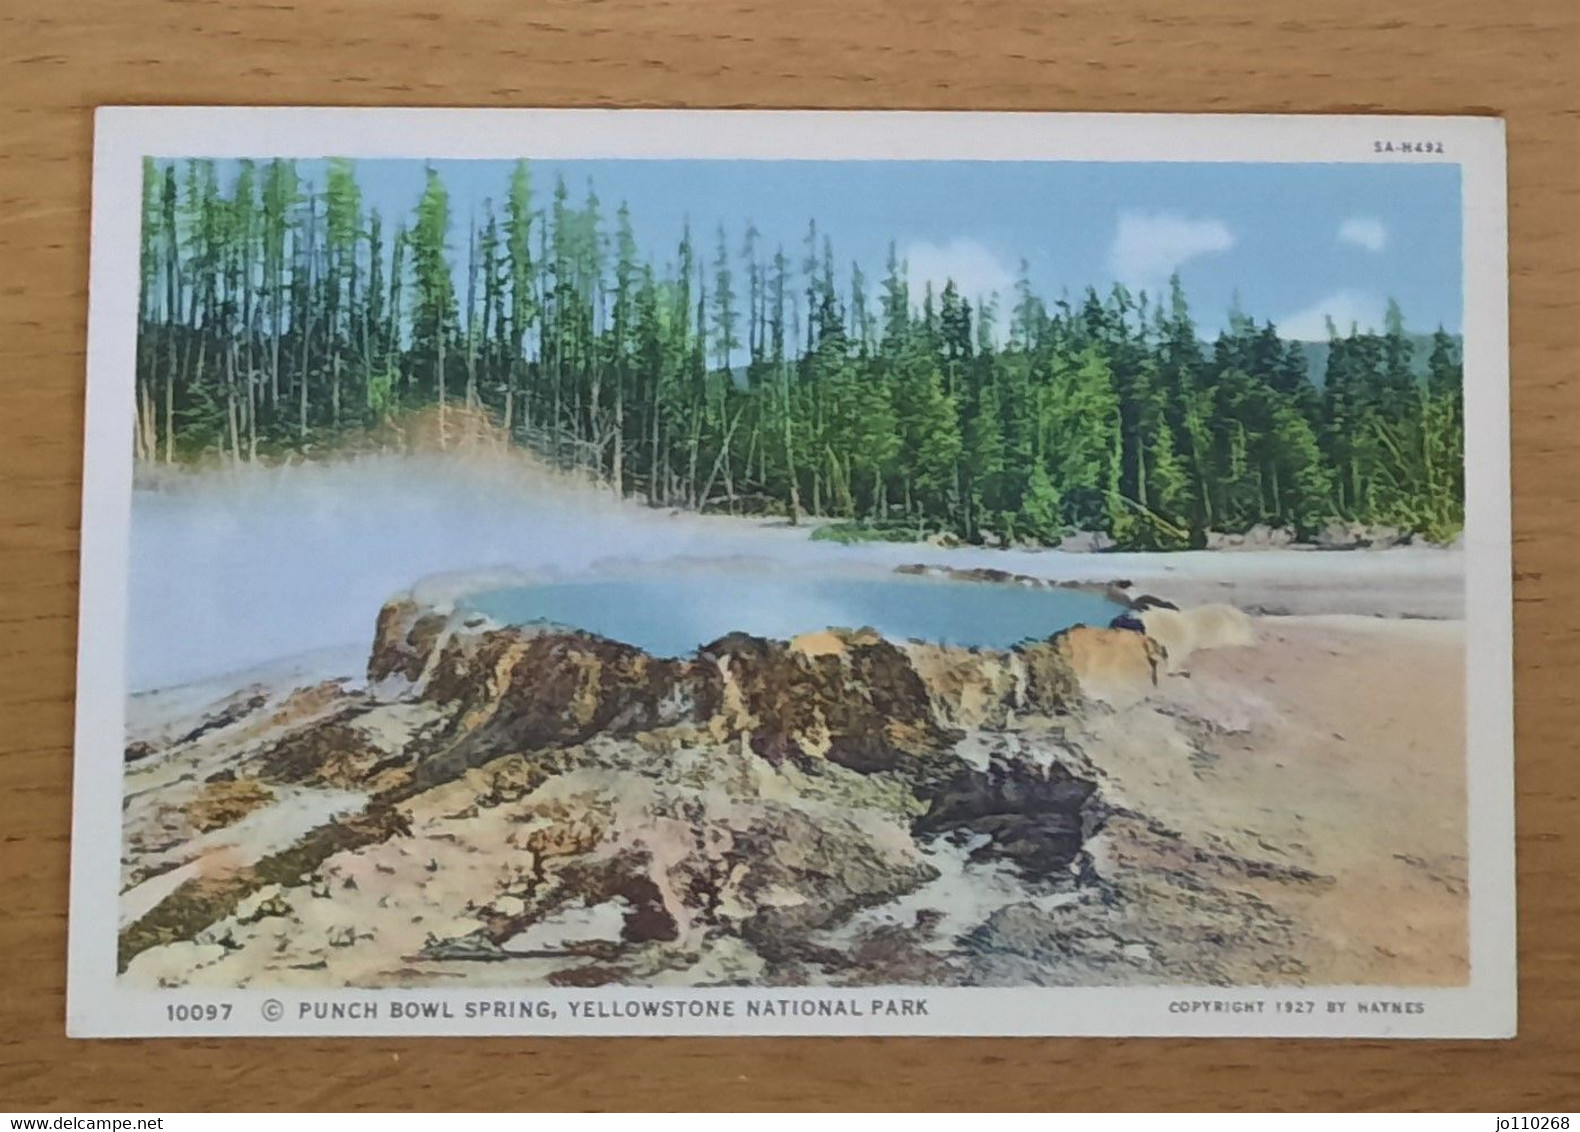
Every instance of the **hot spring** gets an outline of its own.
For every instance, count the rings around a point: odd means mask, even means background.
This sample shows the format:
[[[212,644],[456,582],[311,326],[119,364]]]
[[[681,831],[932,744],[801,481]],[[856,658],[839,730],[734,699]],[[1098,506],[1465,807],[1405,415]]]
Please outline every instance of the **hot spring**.
[[[682,656],[733,631],[781,640],[829,627],[872,627],[890,639],[921,639],[951,645],[1003,649],[1029,638],[1043,638],[1076,624],[1105,625],[1123,608],[1097,593],[1065,588],[1038,588],[903,576],[853,577],[776,574],[731,575],[701,573],[526,585],[478,593],[463,600],[462,607],[507,625],[546,623],[575,628],[631,644],[659,656]]]

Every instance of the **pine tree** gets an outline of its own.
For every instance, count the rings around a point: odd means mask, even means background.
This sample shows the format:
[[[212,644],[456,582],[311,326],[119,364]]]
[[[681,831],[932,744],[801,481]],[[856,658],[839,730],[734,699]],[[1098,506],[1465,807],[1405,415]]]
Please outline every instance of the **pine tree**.
[[[357,307],[357,257],[361,234],[361,195],[351,161],[337,158],[329,162],[325,196],[327,237],[326,246],[328,308],[327,319],[327,341],[330,357],[331,391],[331,426],[338,427],[341,421],[342,398],[341,379],[345,346],[352,335],[348,323]]]
[[[430,167],[427,174],[427,186],[417,207],[410,237],[415,293],[413,317],[413,352],[428,370],[428,384],[438,409],[439,444],[442,449],[447,442],[447,348],[456,323],[454,281],[448,256],[449,198],[439,173]]]
[[[883,349],[885,353],[894,353],[906,343],[909,336],[910,310],[909,290],[897,254],[896,246],[892,241],[889,245],[882,299]]]
[[[264,287],[270,313],[270,401],[273,408],[278,411],[280,399],[280,351],[285,332],[285,312],[291,293],[286,284],[287,242],[292,234],[292,219],[297,209],[299,192],[296,171],[293,163],[276,159],[268,163],[264,175],[262,193],[262,226]]]
[[[727,374],[730,370],[734,353],[741,345],[738,335],[738,313],[735,307],[736,296],[733,284],[734,278],[724,228],[720,224],[717,235],[717,248],[714,262],[713,309],[713,334],[717,368]]]
[[[1454,340],[1440,325],[1433,334],[1431,351],[1429,356],[1427,385],[1429,394],[1435,397],[1445,397],[1458,398],[1462,396],[1463,378],[1459,352]]]
[[[958,472],[964,449],[956,402],[945,391],[941,375],[934,366],[923,365],[915,377],[918,388],[913,426],[912,461],[915,498],[924,513],[949,526],[956,526],[959,511]]]
[[[1120,420],[1118,397],[1109,360],[1096,345],[1088,345],[1081,353],[1062,362],[1045,394],[1043,408],[1052,475],[1064,502],[1064,522],[1076,530],[1109,531],[1124,507],[1119,497]]]
[[[535,272],[531,249],[532,203],[530,173],[525,160],[516,163],[511,174],[506,202],[505,244],[510,294],[509,347],[504,423],[507,435],[515,430],[518,416],[517,402],[526,365],[525,342],[539,312],[534,286]],[[530,425],[529,413],[522,410],[523,425]]]
[[[1044,464],[1039,460],[1032,465],[1018,515],[1017,529],[1023,536],[1042,543],[1053,544],[1058,542],[1062,533],[1063,502]]]
[[[965,534],[970,541],[977,541],[983,537],[983,524],[996,521],[995,510],[1002,502],[1002,483],[1005,472],[1005,451],[1002,414],[996,386],[990,382],[978,393],[977,403],[966,430],[965,466],[969,477],[966,491],[969,504]]]

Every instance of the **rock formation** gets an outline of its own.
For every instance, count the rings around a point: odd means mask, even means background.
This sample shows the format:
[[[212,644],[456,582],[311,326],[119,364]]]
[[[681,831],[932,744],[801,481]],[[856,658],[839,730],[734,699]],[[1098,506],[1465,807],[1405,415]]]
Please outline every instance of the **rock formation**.
[[[253,689],[195,721],[129,742],[120,968],[134,982],[203,985],[420,985],[452,978],[551,985],[660,984],[1066,983],[1243,977],[1255,964],[1235,951],[1239,937],[1287,951],[1295,929],[1246,890],[1275,867],[1263,858],[1190,843],[1105,768],[1097,722],[1135,711],[1170,759],[1186,732],[1154,704],[1161,650],[1141,632],[1084,626],[1004,651],[894,642],[870,630],[827,629],[784,642],[734,633],[674,659],[571,628],[502,625],[403,595],[379,613],[364,688],[342,681],[302,688]],[[1155,939],[1135,897],[1170,911]],[[1224,944],[1194,957],[1188,944],[1211,936]]]

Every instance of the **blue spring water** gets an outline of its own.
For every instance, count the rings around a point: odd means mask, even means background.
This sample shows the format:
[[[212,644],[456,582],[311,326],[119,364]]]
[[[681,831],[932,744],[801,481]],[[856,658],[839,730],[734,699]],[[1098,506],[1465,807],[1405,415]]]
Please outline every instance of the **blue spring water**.
[[[1043,638],[1077,623],[1104,625],[1123,608],[1098,594],[1073,589],[1035,589],[1017,585],[964,582],[912,577],[862,578],[818,576],[681,574],[676,576],[579,581],[526,586],[480,593],[465,600],[465,607],[505,624],[548,623],[572,627],[631,644],[659,656],[680,656],[736,630],[780,640],[828,627],[871,627],[892,639],[921,639],[950,645],[1004,648],[1029,638]]]

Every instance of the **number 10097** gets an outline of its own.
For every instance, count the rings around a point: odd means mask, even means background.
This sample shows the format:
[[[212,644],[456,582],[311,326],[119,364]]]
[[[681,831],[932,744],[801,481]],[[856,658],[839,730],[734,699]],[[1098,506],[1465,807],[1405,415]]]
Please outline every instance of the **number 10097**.
[[[229,1020],[232,1010],[232,1003],[212,1004],[171,1003],[166,1005],[167,1020],[174,1022],[210,1022]]]

